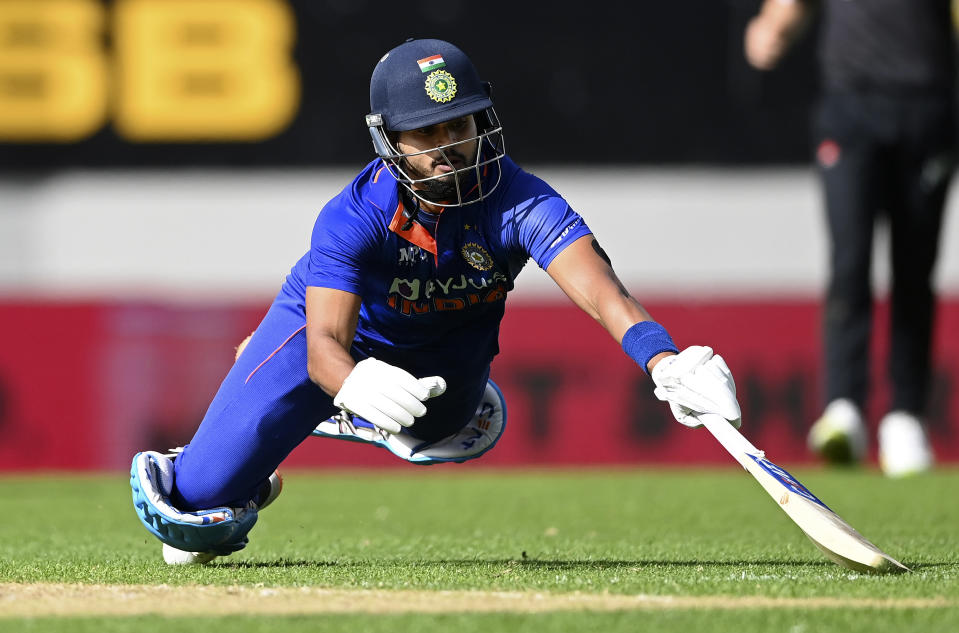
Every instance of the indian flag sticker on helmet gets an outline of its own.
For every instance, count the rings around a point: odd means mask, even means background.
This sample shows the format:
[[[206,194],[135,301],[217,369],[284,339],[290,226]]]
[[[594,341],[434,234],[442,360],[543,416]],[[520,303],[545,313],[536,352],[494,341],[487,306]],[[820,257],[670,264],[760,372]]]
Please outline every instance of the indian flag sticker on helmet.
[[[451,74],[443,70],[438,70],[431,73],[426,79],[425,86],[426,92],[430,99],[436,102],[443,103],[449,102],[455,97],[457,89],[457,85],[455,80]]]
[[[437,54],[432,56],[417,60],[421,72],[425,73],[433,70],[437,70],[446,66],[445,62],[442,56]]]

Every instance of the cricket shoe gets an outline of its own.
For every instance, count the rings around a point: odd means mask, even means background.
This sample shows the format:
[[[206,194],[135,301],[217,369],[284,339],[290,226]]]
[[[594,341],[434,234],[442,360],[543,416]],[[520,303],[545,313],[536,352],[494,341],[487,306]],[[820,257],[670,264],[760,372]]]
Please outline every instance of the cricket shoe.
[[[162,553],[164,561],[169,565],[200,565],[207,564],[219,556],[212,552],[190,552],[178,549],[164,543],[162,546]]]
[[[220,555],[213,552],[192,552],[178,549],[166,544],[162,544],[162,553],[164,561],[170,565],[202,565],[210,562]],[[268,479],[260,488],[252,501],[258,512],[274,502],[282,490],[284,480],[278,471],[274,471]],[[177,449],[172,449],[178,453]]]
[[[896,478],[914,475],[930,470],[933,466],[934,458],[926,433],[920,420],[915,416],[904,411],[894,411],[889,413],[881,420],[878,433],[880,467],[886,476]]]
[[[864,459],[867,447],[867,435],[862,415],[858,407],[849,399],[837,399],[829,403],[821,416],[810,429],[807,440],[810,450],[821,456],[827,463],[837,465],[855,465]]]

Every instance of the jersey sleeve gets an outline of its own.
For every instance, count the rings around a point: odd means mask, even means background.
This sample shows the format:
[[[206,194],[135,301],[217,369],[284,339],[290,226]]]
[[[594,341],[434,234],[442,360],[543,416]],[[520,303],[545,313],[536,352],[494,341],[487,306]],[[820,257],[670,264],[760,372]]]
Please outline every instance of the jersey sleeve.
[[[375,252],[378,241],[370,218],[353,204],[349,195],[342,194],[329,202],[319,213],[312,232],[308,271],[305,285],[336,289],[362,295],[363,272],[367,259]]]
[[[580,237],[592,233],[581,216],[571,208],[567,201],[542,180],[523,171],[512,184],[510,197],[515,200],[510,211],[507,224],[511,231],[507,239],[526,252],[542,269],[546,269],[556,256]]]

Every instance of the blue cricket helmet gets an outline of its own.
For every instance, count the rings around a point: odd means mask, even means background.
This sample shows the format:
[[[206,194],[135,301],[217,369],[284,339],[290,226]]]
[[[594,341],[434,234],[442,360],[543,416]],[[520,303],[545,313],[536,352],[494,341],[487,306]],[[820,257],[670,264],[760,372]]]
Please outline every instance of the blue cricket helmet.
[[[411,39],[387,52],[378,62],[371,77],[370,90],[371,112],[366,119],[376,153],[389,167],[395,178],[420,200],[439,206],[460,206],[481,200],[490,194],[499,183],[501,175],[499,161],[505,154],[502,127],[493,108],[490,84],[481,80],[475,67],[463,51],[448,42],[435,39]],[[395,133],[413,130],[460,118],[473,114],[478,135],[449,145],[409,154],[401,153],[394,144]],[[452,172],[429,177],[412,176],[404,159],[414,155],[435,152],[451,166]],[[474,160],[466,167],[456,168],[444,152],[475,142],[476,146]],[[424,191],[441,180],[456,185],[444,201]]]
[[[490,84],[481,81],[476,69],[468,57],[457,47],[447,42],[434,39],[410,40],[386,53],[374,69],[370,85],[371,112],[382,116],[385,129],[392,131],[406,131],[420,128],[483,111],[494,106],[490,97]]]

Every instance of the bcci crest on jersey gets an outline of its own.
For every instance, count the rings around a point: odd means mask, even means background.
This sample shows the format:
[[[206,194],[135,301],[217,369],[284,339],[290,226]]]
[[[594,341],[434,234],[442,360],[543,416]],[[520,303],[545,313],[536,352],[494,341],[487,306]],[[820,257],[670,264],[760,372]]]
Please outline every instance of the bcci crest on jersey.
[[[493,265],[493,260],[489,253],[480,245],[474,242],[468,242],[462,247],[461,252],[464,259],[473,267],[482,271],[490,270]]]

